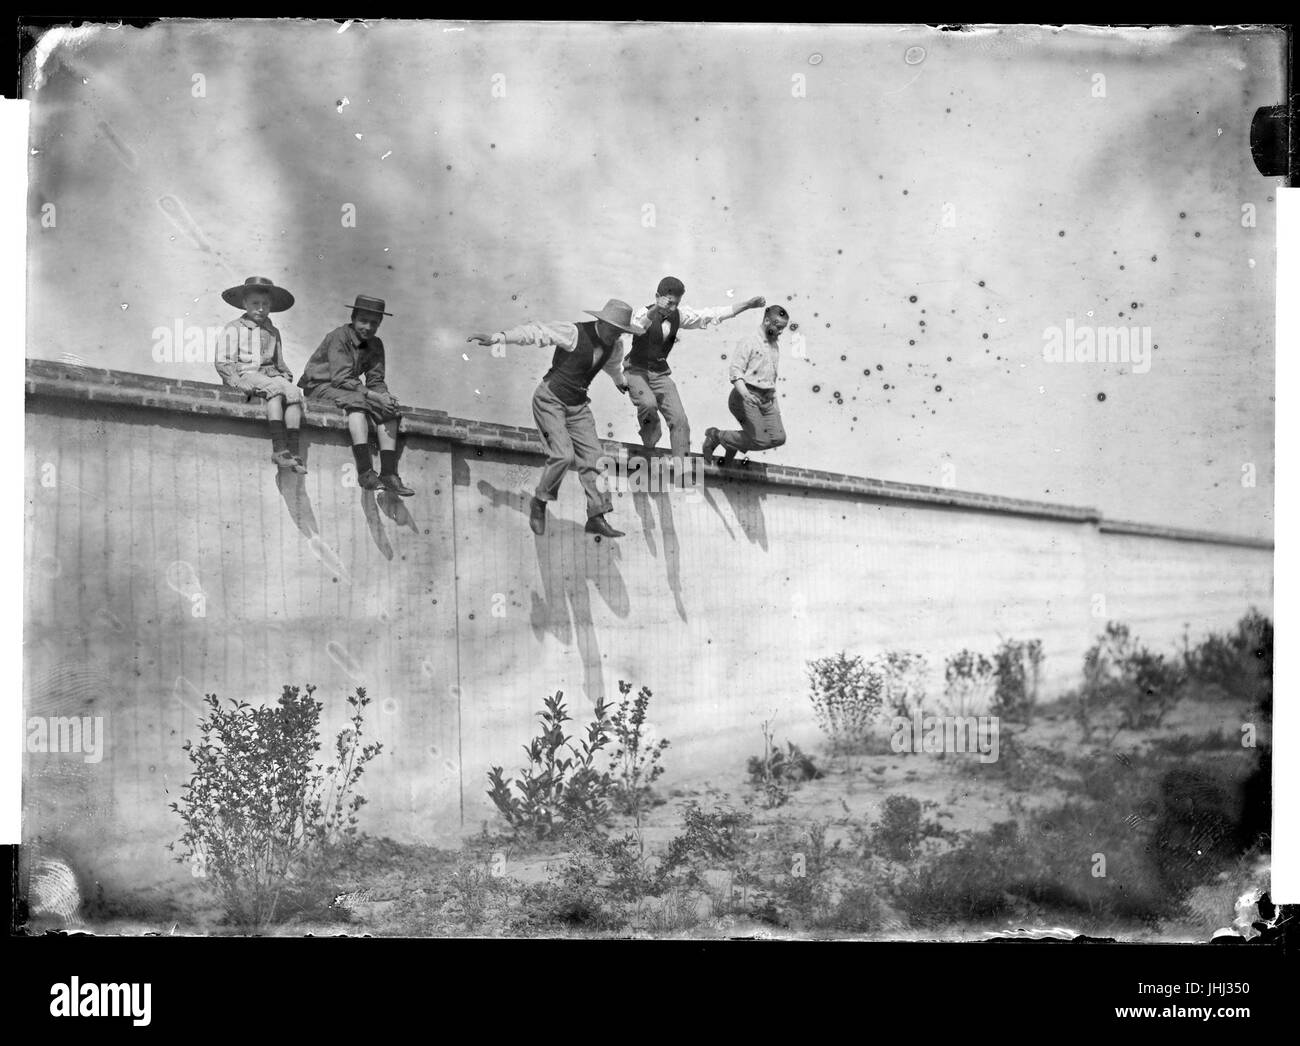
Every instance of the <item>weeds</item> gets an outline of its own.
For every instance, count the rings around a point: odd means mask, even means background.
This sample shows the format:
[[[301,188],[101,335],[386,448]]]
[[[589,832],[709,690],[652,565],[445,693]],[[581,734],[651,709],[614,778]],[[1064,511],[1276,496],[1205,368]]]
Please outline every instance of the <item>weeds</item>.
[[[515,793],[504,779],[501,767],[493,767],[489,773],[489,796],[507,822],[516,833],[524,832],[540,839],[568,828],[594,826],[607,820],[610,812],[607,798],[611,788],[611,774],[595,769],[596,756],[611,740],[611,726],[605,701],[598,701],[585,739],[575,748],[563,725],[571,720],[564,705],[562,692],[557,691],[555,695],[544,699],[544,710],[538,714],[542,722],[541,732],[524,748],[529,764],[514,781]]]
[[[785,784],[796,786],[805,781],[821,778],[823,774],[816,766],[812,758],[791,742],[787,742],[785,751],[775,742],[770,726],[770,721],[766,720],[761,725],[764,741],[764,755],[749,757],[747,768],[751,784],[763,790],[766,808],[770,809],[784,805],[790,796]]]
[[[633,817],[639,827],[642,806],[653,798],[652,786],[665,771],[659,760],[670,743],[666,738],[655,742],[646,736],[646,717],[652,692],[643,686],[634,698],[629,700],[632,684],[619,680],[619,689],[623,696],[609,722],[617,746],[612,757],[614,772],[612,791],[613,800],[620,811]]]

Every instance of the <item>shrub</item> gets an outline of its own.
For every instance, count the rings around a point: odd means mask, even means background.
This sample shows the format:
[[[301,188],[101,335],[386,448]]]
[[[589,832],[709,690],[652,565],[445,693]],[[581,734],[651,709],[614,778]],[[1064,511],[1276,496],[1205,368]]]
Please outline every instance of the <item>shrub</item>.
[[[315,761],[321,747],[318,732],[322,704],[313,699],[315,686],[285,686],[275,706],[256,707],[240,701],[223,710],[215,694],[205,695],[209,715],[199,720],[200,742],[183,744],[193,768],[182,799],[169,805],[185,823],[177,859],[199,869],[200,884],[218,893],[229,919],[247,931],[264,927],[282,913],[285,895],[311,883],[329,858],[356,840],[358,811],[366,799],[355,791],[366,765],[383,749],[380,743],[363,744],[363,711],[369,700],[363,687],[346,699],[353,710],[349,727],[340,732],[335,743],[335,763],[325,768]]]
[[[609,743],[611,727],[605,702],[598,701],[585,739],[576,748],[564,730],[564,723],[572,721],[564,706],[562,691],[557,691],[555,695],[544,699],[544,710],[538,714],[542,722],[542,730],[524,749],[529,762],[514,782],[514,793],[504,779],[502,767],[493,767],[489,773],[490,788],[488,794],[503,817],[515,832],[527,832],[540,839],[567,828],[589,826],[605,822],[609,816],[608,796],[611,788],[611,778],[608,772],[598,772],[595,767],[596,754]]]
[[[911,860],[918,854],[925,837],[942,835],[942,829],[932,822],[923,824],[922,818],[924,807],[921,802],[911,797],[891,794],[884,802],[880,819],[874,826],[869,836],[871,845],[890,858],[897,861]]]
[[[1264,713],[1266,721],[1271,718],[1273,661],[1273,626],[1271,620],[1252,608],[1238,623],[1234,632],[1223,634],[1211,633],[1195,648],[1185,646],[1184,667],[1188,676],[1235,699],[1244,700]]]
[[[609,722],[616,744],[612,757],[614,775],[612,789],[613,800],[622,812],[634,817],[639,825],[641,806],[653,798],[653,785],[665,771],[659,760],[670,743],[666,738],[652,743],[646,736],[645,721],[652,692],[645,686],[629,701],[632,684],[620,680],[619,686],[622,697]]]
[[[1180,698],[1186,677],[1176,664],[1136,642],[1127,625],[1108,621],[1104,632],[1085,654],[1083,687],[1075,694],[1075,717],[1084,729],[1085,738],[1089,737],[1102,716],[1113,708],[1118,708],[1119,717],[1114,736],[1122,729],[1143,729],[1160,725],[1165,716]]]
[[[1041,685],[1041,669],[1043,658],[1041,641],[1035,639],[1027,641],[1004,640],[994,655],[996,680],[992,706],[993,714],[1017,722],[1030,723]]]
[[[764,743],[764,752],[762,756],[753,756],[748,759],[747,768],[751,784],[764,790],[768,809],[783,805],[788,799],[788,792],[783,785],[790,784],[797,785],[805,781],[821,778],[823,774],[816,766],[812,758],[791,742],[787,742],[785,750],[775,743],[768,721],[763,721],[762,728]]]
[[[745,832],[753,822],[752,815],[725,808],[706,811],[693,802],[684,809],[684,833],[672,838],[660,867],[664,875],[685,872],[689,881],[697,881],[699,872],[711,867],[731,867],[742,857],[745,847]]]
[[[945,705],[950,714],[964,716],[983,713],[990,705],[995,690],[996,670],[993,662],[984,655],[965,649],[947,658],[945,664]]]
[[[818,724],[830,741],[834,751],[851,751],[868,738],[881,710],[883,699],[883,679],[879,673],[867,671],[860,656],[849,657],[841,653],[807,662],[811,689],[810,695]]]
[[[911,718],[915,711],[923,709],[926,701],[926,680],[928,665],[924,656],[918,653],[902,651],[888,651],[872,660],[870,668],[881,676],[882,682],[881,686],[884,709],[890,716]]]

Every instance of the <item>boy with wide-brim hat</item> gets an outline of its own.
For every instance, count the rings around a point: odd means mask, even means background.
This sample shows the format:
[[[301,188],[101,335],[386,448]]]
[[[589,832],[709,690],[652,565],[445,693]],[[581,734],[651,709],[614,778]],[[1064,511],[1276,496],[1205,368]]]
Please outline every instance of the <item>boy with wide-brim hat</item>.
[[[368,490],[385,489],[401,496],[410,496],[415,492],[403,483],[397,471],[397,433],[403,411],[397,398],[388,391],[385,379],[386,359],[384,345],[376,333],[385,316],[389,316],[384,299],[358,294],[352,306],[350,321],[327,334],[308,362],[299,383],[309,402],[332,405],[345,411],[360,486]],[[381,471],[376,475],[369,443],[369,429],[373,422],[380,447]]]
[[[608,374],[621,392],[628,392],[622,377],[622,335],[633,332],[631,306],[611,298],[600,311],[583,310],[596,319],[575,324],[563,321],[527,323],[491,334],[472,334],[467,340],[484,345],[502,344],[555,346],[552,364],[535,391],[532,400],[533,415],[549,456],[531,502],[530,526],[536,535],[545,534],[547,503],[555,500],[563,477],[571,467],[576,467],[587,498],[588,518],[585,531],[607,537],[623,537],[623,532],[613,529],[604,517],[612,508],[611,499],[600,483],[602,447],[587,393],[592,381],[601,370]]]
[[[221,336],[215,367],[224,384],[249,396],[264,398],[273,447],[272,461],[281,469],[301,473],[308,471],[300,455],[300,431],[304,398],[284,361],[281,334],[269,319],[269,313],[287,311],[294,303],[293,294],[264,277],[254,276],[222,292],[224,302],[244,310],[243,315],[225,327]]]

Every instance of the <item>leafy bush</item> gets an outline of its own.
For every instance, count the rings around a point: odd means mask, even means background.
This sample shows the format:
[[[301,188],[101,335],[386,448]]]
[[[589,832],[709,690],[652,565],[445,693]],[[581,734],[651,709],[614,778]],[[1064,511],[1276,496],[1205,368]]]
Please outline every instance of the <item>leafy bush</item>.
[[[1122,729],[1144,729],[1160,725],[1165,716],[1181,697],[1186,676],[1176,664],[1137,642],[1127,625],[1108,621],[1104,632],[1084,656],[1084,685],[1074,694],[1075,717],[1082,727],[1086,740],[1108,711],[1118,708],[1118,723],[1111,739]]]
[[[709,811],[703,810],[693,801],[684,810],[684,832],[671,840],[660,866],[664,875],[680,872],[687,872],[688,881],[698,881],[698,873],[708,868],[733,866],[743,855],[745,850],[745,832],[753,823],[752,815],[723,807]]]
[[[489,773],[489,796],[512,829],[542,838],[575,826],[583,827],[603,823],[609,816],[608,796],[611,789],[611,773],[596,771],[596,754],[610,742],[611,726],[605,701],[598,701],[585,739],[575,748],[563,725],[571,720],[564,706],[562,691],[557,691],[555,695],[544,699],[544,710],[538,714],[542,722],[542,730],[524,749],[529,762],[514,781],[515,793],[504,779],[502,767],[493,767]]]
[[[632,684],[620,680],[619,687],[623,696],[609,722],[616,744],[612,759],[615,776],[612,783],[612,799],[622,812],[634,817],[639,825],[642,806],[653,798],[653,785],[665,771],[659,760],[670,743],[666,738],[652,743],[645,736],[645,721],[652,692],[645,686],[629,701]]]
[[[985,713],[992,701],[996,682],[996,669],[994,663],[984,655],[964,649],[947,658],[945,664],[945,708],[951,715],[966,716]]]
[[[357,839],[357,812],[366,800],[355,791],[366,765],[383,749],[380,743],[363,744],[363,710],[370,702],[363,687],[346,699],[353,710],[350,727],[340,731],[335,744],[335,763],[325,768],[315,761],[321,747],[318,732],[322,704],[313,699],[315,686],[285,686],[275,706],[256,707],[240,701],[223,710],[215,693],[204,696],[210,712],[198,722],[201,741],[182,745],[194,769],[180,801],[169,805],[185,823],[177,860],[200,870],[200,884],[218,893],[229,919],[245,930],[256,930],[273,922],[283,912],[282,901],[313,882],[328,859]]]
[[[1034,639],[1027,641],[1003,640],[994,656],[996,680],[992,706],[993,714],[1012,721],[1029,724],[1039,695],[1043,654],[1041,641]]]
[[[810,695],[818,724],[830,741],[834,751],[851,751],[869,737],[882,709],[884,680],[878,672],[868,672],[860,656],[849,657],[843,652],[807,662],[811,689]]]
[[[884,802],[880,820],[874,825],[869,838],[872,846],[893,860],[904,861],[913,859],[919,852],[925,837],[942,835],[943,829],[933,822],[923,822],[922,817],[925,807],[921,802],[911,797],[891,794]]]
[[[868,669],[879,674],[882,680],[883,705],[887,714],[896,717],[911,718],[914,712],[923,709],[926,701],[926,680],[928,669],[926,658],[918,653],[903,651],[888,651],[872,660]]]
[[[1223,634],[1210,633],[1197,647],[1184,649],[1184,666],[1188,676],[1233,698],[1246,701],[1263,712],[1266,720],[1271,719],[1273,662],[1273,626],[1271,620],[1252,608],[1238,623],[1234,632]]]

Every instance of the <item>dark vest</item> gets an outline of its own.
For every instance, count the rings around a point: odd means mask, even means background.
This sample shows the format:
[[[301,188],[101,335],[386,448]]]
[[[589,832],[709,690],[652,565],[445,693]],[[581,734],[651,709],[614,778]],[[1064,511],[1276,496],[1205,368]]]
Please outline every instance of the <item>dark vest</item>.
[[[669,373],[667,357],[675,343],[676,335],[679,327],[680,315],[675,309],[671,316],[669,334],[665,337],[662,330],[663,316],[655,306],[650,306],[647,330],[632,337],[632,348],[625,365],[627,367],[661,373]]]
[[[608,360],[612,350],[599,342],[596,336],[596,321],[576,324],[578,335],[576,348],[570,351],[557,347],[554,353],[551,367],[543,379],[561,402],[568,406],[580,406],[588,401],[587,390],[591,382]]]

